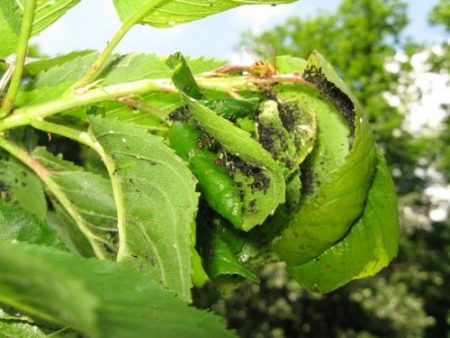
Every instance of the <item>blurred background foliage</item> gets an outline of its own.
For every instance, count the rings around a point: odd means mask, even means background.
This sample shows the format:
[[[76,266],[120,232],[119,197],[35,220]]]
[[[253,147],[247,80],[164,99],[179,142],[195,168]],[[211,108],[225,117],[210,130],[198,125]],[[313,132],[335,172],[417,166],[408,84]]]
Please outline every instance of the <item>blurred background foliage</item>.
[[[401,245],[398,257],[391,266],[374,278],[353,282],[337,291],[324,295],[309,293],[290,280],[282,264],[268,265],[261,270],[262,280],[260,284],[246,284],[224,298],[212,293],[196,297],[198,304],[205,307],[210,306],[225,317],[231,327],[244,337],[450,337],[450,223],[448,219],[449,206],[450,152],[450,48],[449,39],[433,45],[426,45],[403,33],[408,23],[407,4],[400,0],[344,0],[336,13],[325,13],[306,19],[292,17],[282,24],[260,34],[244,33],[240,45],[250,47],[262,60],[275,55],[289,54],[306,58],[316,48],[336,67],[344,79],[353,89],[372,121],[374,131],[391,167],[398,191],[401,220]],[[411,109],[423,96],[437,93],[425,93],[418,80],[424,73],[432,81],[446,81],[447,97],[439,107],[445,116],[437,126],[428,128],[425,123],[418,131],[407,125]],[[450,32],[450,0],[441,0],[429,15],[429,24],[441,26],[448,36]],[[432,117],[437,111],[424,111]]]

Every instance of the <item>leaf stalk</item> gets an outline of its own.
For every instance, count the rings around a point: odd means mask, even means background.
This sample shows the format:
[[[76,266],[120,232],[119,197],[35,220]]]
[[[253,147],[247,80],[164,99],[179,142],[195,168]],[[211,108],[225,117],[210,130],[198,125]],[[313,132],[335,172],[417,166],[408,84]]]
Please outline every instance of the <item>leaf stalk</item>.
[[[31,33],[34,16],[37,0],[26,0],[25,2],[24,11],[19,39],[17,46],[15,65],[8,90],[0,108],[0,118],[7,116],[13,108],[15,99],[19,89],[23,73],[25,60],[28,48],[28,44]]]

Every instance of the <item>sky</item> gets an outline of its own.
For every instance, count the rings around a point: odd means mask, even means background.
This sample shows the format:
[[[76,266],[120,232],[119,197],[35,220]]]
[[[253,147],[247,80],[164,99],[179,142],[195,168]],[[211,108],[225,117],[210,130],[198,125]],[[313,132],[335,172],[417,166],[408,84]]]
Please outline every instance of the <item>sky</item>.
[[[120,53],[125,53],[141,51],[150,52],[166,55],[179,51],[187,55],[196,56],[200,55],[232,60],[236,58],[236,46],[242,32],[249,29],[256,33],[260,32],[282,22],[288,17],[297,16],[304,18],[313,16],[321,11],[334,12],[341,1],[333,0],[303,0],[291,4],[274,6],[267,5],[249,6],[243,6],[197,21],[166,29],[158,29],[148,26],[141,25],[134,27],[115,50]],[[101,50],[121,25],[111,0],[83,0],[55,24],[35,38],[33,42],[38,44],[43,53],[52,56],[69,52],[74,50],[91,49]],[[412,21],[406,33],[418,41],[431,42],[436,41],[443,36],[443,31],[428,26],[426,20],[427,14],[438,0],[409,0],[409,15]]]

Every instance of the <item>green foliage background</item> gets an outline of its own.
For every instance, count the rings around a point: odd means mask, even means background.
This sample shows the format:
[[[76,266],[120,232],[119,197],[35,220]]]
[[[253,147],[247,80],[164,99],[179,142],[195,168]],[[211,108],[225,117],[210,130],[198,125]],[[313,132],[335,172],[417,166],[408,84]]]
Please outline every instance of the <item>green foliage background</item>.
[[[434,206],[430,197],[425,194],[425,189],[432,184],[448,185],[450,169],[450,109],[446,106],[447,116],[439,130],[413,135],[402,126],[407,112],[402,107],[390,106],[382,93],[397,94],[402,83],[414,81],[410,58],[418,52],[428,51],[428,71],[448,75],[450,71],[450,46],[448,40],[441,42],[442,53],[434,53],[430,47],[403,35],[408,22],[407,4],[400,0],[344,0],[336,13],[319,15],[310,19],[290,18],[284,23],[259,35],[245,32],[240,45],[250,47],[263,58],[286,54],[306,57],[315,49],[319,50],[338,70],[355,93],[370,117],[378,142],[382,147],[393,174],[400,200],[402,230],[399,256],[383,273],[373,278],[355,282],[325,296],[306,292],[289,278],[282,264],[265,267],[261,272],[264,277],[260,285],[250,284],[240,288],[224,299],[198,297],[197,302],[202,306],[211,306],[226,317],[230,326],[237,329],[241,337],[450,337],[450,294],[447,289],[450,284],[450,224],[449,219],[436,223],[427,215]],[[450,31],[450,2],[441,0],[429,15],[429,23]],[[400,51],[406,53],[407,58],[399,62],[399,72],[389,72],[384,66]],[[433,176],[416,174],[421,170],[434,169],[438,174]],[[405,105],[415,98],[411,95],[399,95]]]

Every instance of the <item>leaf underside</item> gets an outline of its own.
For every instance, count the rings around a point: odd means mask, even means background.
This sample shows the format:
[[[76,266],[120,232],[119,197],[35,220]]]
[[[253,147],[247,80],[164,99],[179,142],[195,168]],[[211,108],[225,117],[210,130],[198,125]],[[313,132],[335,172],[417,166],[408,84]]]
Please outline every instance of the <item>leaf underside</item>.
[[[142,270],[151,272],[165,285],[176,293],[183,299],[190,300],[191,277],[191,248],[190,238],[191,226],[196,213],[198,198],[195,188],[196,181],[186,166],[174,153],[170,148],[163,144],[162,139],[148,133],[142,128],[121,122],[107,119],[91,119],[91,133],[100,144],[113,164],[112,182],[120,188],[115,192],[117,209],[123,210],[119,217],[119,260]]]

